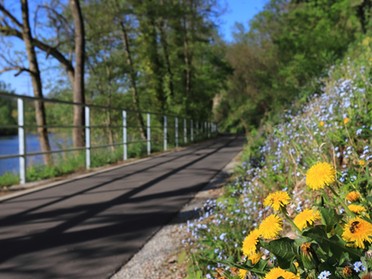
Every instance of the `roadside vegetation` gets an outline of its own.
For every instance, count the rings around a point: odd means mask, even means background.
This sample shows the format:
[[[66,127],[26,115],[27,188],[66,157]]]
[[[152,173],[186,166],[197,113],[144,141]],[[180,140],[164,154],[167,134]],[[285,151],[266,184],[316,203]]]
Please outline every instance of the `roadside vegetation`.
[[[320,278],[361,278],[372,270],[371,244],[372,228],[371,212],[372,206],[371,167],[372,153],[372,103],[372,38],[368,36],[353,45],[343,61],[331,68],[326,77],[320,78],[321,89],[295,112],[288,110],[283,113],[279,123],[266,122],[258,129],[249,134],[241,166],[237,171],[235,180],[227,185],[223,196],[216,200],[210,200],[204,205],[205,212],[197,221],[187,223],[190,238],[184,241],[188,246],[191,262],[188,278]]]
[[[202,278],[233,279],[260,278],[270,279],[285,278],[370,278],[372,270],[372,222],[370,213],[372,208],[371,166],[372,154],[372,67],[371,6],[365,1],[354,2],[346,1],[270,1],[264,10],[251,21],[249,31],[242,24],[226,55],[234,71],[229,79],[229,89],[221,95],[220,113],[223,125],[232,129],[247,131],[247,144],[244,149],[241,166],[236,170],[234,178],[224,189],[224,194],[216,200],[207,201],[199,218],[186,224],[190,236],[183,241],[188,255],[188,279]],[[366,8],[365,17],[361,18],[358,9]]]

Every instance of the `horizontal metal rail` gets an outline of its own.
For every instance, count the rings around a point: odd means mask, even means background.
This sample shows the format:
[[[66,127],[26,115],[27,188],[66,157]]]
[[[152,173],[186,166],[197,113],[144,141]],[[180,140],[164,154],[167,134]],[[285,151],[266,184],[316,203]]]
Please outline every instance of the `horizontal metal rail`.
[[[112,110],[116,110],[120,111],[124,110],[128,112],[139,112],[144,114],[151,113],[149,114],[160,115],[164,115],[160,112],[152,111],[140,111],[127,108],[111,106],[106,106],[89,103],[81,103],[56,99],[50,98],[43,98],[31,96],[22,95],[16,94],[12,94],[0,92],[0,97],[5,97],[15,99],[20,98],[24,100],[39,101],[50,103],[62,104],[78,106],[86,107],[87,106],[91,108],[95,108]],[[172,114],[168,114],[166,115],[173,116],[180,116],[178,115]],[[181,117],[185,117],[187,116],[183,116]]]
[[[27,159],[28,157],[79,151],[85,151],[85,166],[88,170],[91,165],[91,150],[112,147],[123,146],[123,160],[127,160],[128,156],[128,146],[132,144],[141,143],[146,147],[148,156],[152,150],[152,143],[163,145],[163,150],[166,151],[170,142],[173,142],[175,147],[178,147],[180,143],[184,144],[191,143],[198,139],[209,137],[217,132],[217,126],[213,123],[206,121],[196,121],[187,117],[171,114],[163,115],[158,112],[150,112],[140,111],[145,121],[145,131],[148,138],[139,140],[136,139],[128,140],[128,131],[133,132],[138,139],[140,126],[133,123],[129,126],[127,112],[138,114],[138,111],[129,109],[129,110],[117,107],[78,103],[55,99],[39,98],[14,94],[0,93],[0,97],[12,98],[17,100],[17,125],[0,125],[0,128],[7,129],[18,129],[18,154],[12,154],[0,155],[0,160],[19,158],[19,168],[20,184],[26,183]],[[39,125],[32,123],[29,124],[25,123],[25,115],[24,100],[39,101],[67,105],[73,106],[77,105],[85,108],[85,125]],[[62,148],[57,150],[30,152],[27,152],[26,143],[26,131],[37,128],[56,129],[84,129],[85,137],[85,147]],[[121,111],[121,113],[115,116],[115,125],[97,124],[90,125],[92,108]],[[97,133],[104,135],[110,130],[117,135],[118,129],[122,130],[121,142],[116,142],[108,144],[100,144],[96,145],[92,144],[91,134],[93,129],[96,135],[97,128],[103,131]],[[117,121],[121,121],[123,125],[116,125]],[[153,120],[151,115],[156,115]],[[173,123],[172,127],[168,122]],[[132,116],[131,121],[134,121]]]

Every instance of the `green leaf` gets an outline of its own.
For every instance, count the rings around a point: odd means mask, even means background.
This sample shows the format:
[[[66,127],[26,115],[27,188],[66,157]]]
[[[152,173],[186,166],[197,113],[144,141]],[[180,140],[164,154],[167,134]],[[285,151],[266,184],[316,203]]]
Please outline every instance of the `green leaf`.
[[[341,216],[336,213],[334,209],[326,208],[322,207],[318,209],[320,211],[323,223],[325,225],[326,231],[327,232],[331,232],[337,225],[341,219]]]
[[[291,264],[296,257],[296,249],[294,240],[284,237],[286,238],[282,238],[268,242],[260,241],[261,245],[272,253],[277,257],[279,266],[284,269],[286,269],[290,268]]]
[[[327,253],[328,257],[337,257],[339,260],[341,255],[343,255],[343,260],[346,256],[342,253],[347,253],[351,260],[355,260],[359,259],[362,254],[359,250],[349,247],[347,247],[345,242],[337,235],[335,235],[330,238],[329,239],[325,231],[325,227],[322,225],[320,226],[316,226],[308,230],[304,231],[302,235],[309,238],[313,240],[319,244],[320,249]]]

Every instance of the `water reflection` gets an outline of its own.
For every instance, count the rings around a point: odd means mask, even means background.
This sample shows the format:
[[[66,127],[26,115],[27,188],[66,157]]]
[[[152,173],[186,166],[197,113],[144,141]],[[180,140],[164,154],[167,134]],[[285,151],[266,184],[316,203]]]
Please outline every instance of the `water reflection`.
[[[0,155],[11,155],[18,154],[18,135],[13,136],[4,136],[0,137]],[[49,138],[52,150],[59,150],[72,147],[72,142],[71,138],[67,135],[59,134],[49,134]],[[10,159],[0,159],[0,176],[6,172],[10,172],[19,173],[19,158],[12,158]],[[29,134],[26,138],[26,147],[27,153],[33,152],[37,152],[41,150],[40,146],[40,142],[38,136],[34,134]],[[43,159],[41,155],[36,156],[27,156],[27,166],[42,164],[43,163]]]

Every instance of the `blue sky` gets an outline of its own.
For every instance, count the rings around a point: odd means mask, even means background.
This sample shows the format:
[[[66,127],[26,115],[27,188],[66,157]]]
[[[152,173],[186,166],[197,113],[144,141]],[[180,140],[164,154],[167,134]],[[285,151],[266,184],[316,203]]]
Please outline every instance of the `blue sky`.
[[[219,23],[220,33],[226,41],[232,41],[232,33],[235,23],[238,22],[243,23],[246,27],[253,16],[262,10],[264,6],[269,0],[219,0],[219,3],[222,8],[226,8],[224,13],[219,18]],[[15,90],[17,94],[32,95],[31,83],[27,73],[24,73],[14,78],[14,72],[8,72],[6,73],[0,74],[0,81],[3,81],[10,85],[11,88]],[[44,81],[43,82],[44,85],[51,82],[52,77],[49,73],[44,73],[43,76]],[[44,60],[44,68],[42,65],[41,70],[50,66],[50,58],[48,62]]]
[[[233,28],[236,22],[243,23],[246,27],[249,22],[254,16],[256,14],[260,12],[268,1],[269,0],[225,0],[220,2],[222,6],[226,5],[227,7],[226,11],[220,18],[221,23],[220,30],[221,34],[223,35],[224,39],[228,41],[232,41],[232,34]]]

